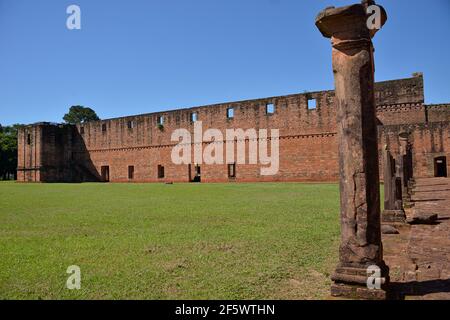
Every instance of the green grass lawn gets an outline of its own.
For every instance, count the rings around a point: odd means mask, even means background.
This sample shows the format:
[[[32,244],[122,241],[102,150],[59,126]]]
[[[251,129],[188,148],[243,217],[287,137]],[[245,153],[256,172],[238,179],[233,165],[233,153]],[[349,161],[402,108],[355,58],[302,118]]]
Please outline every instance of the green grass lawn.
[[[0,299],[276,299],[319,299],[328,297],[330,283],[329,276],[336,264],[339,239],[339,219],[338,186],[334,184],[267,183],[253,184],[21,184],[3,181],[0,185]],[[66,289],[67,269],[70,265],[80,265],[82,275],[81,290]]]

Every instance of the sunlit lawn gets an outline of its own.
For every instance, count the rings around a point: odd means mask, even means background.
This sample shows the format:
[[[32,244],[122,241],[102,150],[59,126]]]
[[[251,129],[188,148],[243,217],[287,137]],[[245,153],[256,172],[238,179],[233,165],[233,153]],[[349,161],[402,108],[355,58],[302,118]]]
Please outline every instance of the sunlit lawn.
[[[339,233],[338,185],[334,184],[267,183],[253,184],[23,184],[3,181],[0,185],[0,299],[228,299],[319,299],[328,297],[330,283],[329,276],[336,264]],[[82,276],[80,291],[66,289],[67,269],[69,265],[79,265]]]

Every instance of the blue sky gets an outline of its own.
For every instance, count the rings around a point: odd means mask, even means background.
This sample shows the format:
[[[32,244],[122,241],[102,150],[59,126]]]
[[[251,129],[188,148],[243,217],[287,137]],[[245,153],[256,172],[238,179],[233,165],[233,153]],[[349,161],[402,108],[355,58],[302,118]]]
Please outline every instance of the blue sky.
[[[39,1],[11,0],[0,0],[0,123],[4,125],[42,121],[61,122],[64,114],[72,104],[93,107],[101,118],[107,118],[230,101],[334,88],[331,67],[331,49],[329,41],[321,36],[314,24],[315,17],[320,10],[331,5],[338,6],[357,2],[350,0],[138,0],[43,0]],[[389,19],[383,30],[378,33],[374,41],[376,49],[376,81],[409,77],[415,71],[424,71],[426,103],[450,102],[450,40],[450,0],[385,0],[380,2],[387,10]],[[66,26],[66,9],[71,3],[81,6],[82,30],[68,30]]]

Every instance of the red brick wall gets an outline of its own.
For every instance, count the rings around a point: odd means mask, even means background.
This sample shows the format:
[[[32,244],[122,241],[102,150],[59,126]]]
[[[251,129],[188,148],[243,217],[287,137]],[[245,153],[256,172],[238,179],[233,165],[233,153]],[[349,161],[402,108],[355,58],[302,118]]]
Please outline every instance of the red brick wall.
[[[201,165],[201,178],[203,182],[238,181],[334,181],[338,179],[338,165],[334,95],[333,90],[227,103],[91,122],[76,126],[36,125],[25,128],[19,135],[19,168],[34,169],[30,171],[19,170],[19,180],[44,181],[100,180],[101,166],[109,166],[110,181],[128,181],[128,166],[134,166],[134,177],[132,181],[164,181],[185,182],[189,181],[188,165],[174,165],[171,160],[172,147],[178,142],[171,141],[171,134],[176,129],[183,128],[193,133],[194,125],[191,121],[191,114],[196,112],[198,121],[202,121],[203,132],[211,128],[218,129],[225,135],[225,129],[240,128],[244,130],[251,129],[279,129],[280,161],[279,172],[272,176],[260,176],[260,164],[236,164],[236,178],[228,179],[228,164]],[[432,119],[440,119],[447,109],[435,107],[428,108],[423,105],[423,79],[420,75],[413,78],[376,83],[377,113],[381,124],[388,125],[424,123],[429,115]],[[24,136],[30,131],[37,142],[36,146],[24,145]],[[165,169],[165,177],[161,180],[157,176],[158,165],[163,165]],[[313,110],[308,109],[308,99],[317,99],[317,107]],[[275,113],[266,114],[266,106],[269,102],[275,105]],[[227,119],[227,108],[234,108],[234,119]],[[162,116],[164,120],[164,128],[158,128],[157,119]],[[191,160],[191,177],[194,170],[194,160]],[[224,135],[223,140],[215,143],[228,144]],[[127,127],[130,120],[133,128]],[[31,171],[36,176],[29,176]],[[101,130],[106,125],[106,131]]]
[[[336,137],[333,133],[324,135],[298,135],[280,138],[280,163],[278,175],[270,176],[261,176],[260,171],[261,164],[236,164],[236,179],[228,179],[227,164],[200,165],[202,182],[241,181],[325,181],[336,180],[338,172],[337,163]],[[159,146],[157,147],[138,147],[130,149],[102,150],[90,151],[90,157],[99,173],[102,166],[110,166],[110,181],[128,181],[128,166],[133,165],[135,168],[133,181],[143,181],[164,182],[168,181],[181,182],[189,182],[189,176],[188,165],[174,165],[170,159],[172,146]],[[163,165],[165,169],[165,179],[157,179],[157,165]],[[192,161],[191,168],[192,174],[194,171],[194,161]],[[248,140],[246,150],[248,151]]]
[[[433,105],[426,105],[428,121],[433,122],[450,121],[450,104],[437,104]]]
[[[41,152],[42,126],[30,126],[19,130],[18,135],[18,167],[17,180],[24,182],[41,181],[42,179],[40,174],[41,160]]]
[[[33,181],[38,182],[42,181],[49,182],[66,181],[72,179],[72,172],[70,164],[72,153],[72,137],[75,129],[71,126],[63,125],[56,125],[45,123],[40,123],[35,125],[25,127],[19,130],[18,135],[18,181],[27,182]],[[28,145],[28,135],[30,143]]]
[[[177,142],[171,141],[171,133],[176,129],[181,128],[188,129],[193,135],[194,125],[190,120],[191,113],[196,112],[198,116],[198,121],[202,121],[203,132],[210,128],[219,129],[225,137],[225,130],[234,128],[249,129],[280,129],[280,170],[277,175],[268,177],[260,176],[260,165],[236,164],[236,178],[231,181],[264,181],[335,180],[337,171],[336,141],[334,136],[335,128],[333,92],[326,91],[305,94],[246,101],[143,115],[93,122],[77,126],[77,131],[82,139],[78,144],[77,154],[82,155],[82,149],[89,150],[90,159],[99,173],[102,166],[110,166],[110,181],[128,181],[128,166],[134,165],[135,169],[133,181],[189,181],[188,165],[173,165],[171,159],[172,148]],[[229,181],[227,165],[209,165],[201,164],[202,181],[208,182]],[[157,165],[164,165],[166,174],[164,179],[157,179]],[[308,110],[308,98],[317,98],[317,109]],[[272,102],[275,106],[274,114],[267,115],[265,106]],[[159,129],[156,124],[159,116],[164,116],[164,130]],[[234,119],[226,119],[227,108],[234,108]],[[128,121],[133,121],[133,129],[128,128]],[[102,131],[102,124],[106,124],[106,131]],[[193,172],[194,160],[190,166]],[[80,134],[82,126],[84,133]]]
[[[424,103],[424,82],[422,73],[417,73],[412,75],[413,77],[404,79],[379,82],[375,84],[375,97],[378,105],[384,105],[382,106],[400,104],[410,103],[408,104]]]
[[[422,177],[434,177],[434,160],[436,157],[447,156],[447,172],[450,172],[450,122],[435,122],[433,123],[427,123],[407,125],[400,125],[386,126],[382,127],[379,133],[380,137],[380,149],[388,142],[394,155],[398,154],[399,142],[398,138],[400,133],[404,132],[408,133],[408,141],[412,144],[413,164],[413,175],[415,178]]]
[[[383,125],[409,124],[416,123],[422,123],[426,122],[426,108],[424,104],[420,103],[411,104],[411,103],[405,104],[399,104],[383,106],[377,106],[377,117]]]

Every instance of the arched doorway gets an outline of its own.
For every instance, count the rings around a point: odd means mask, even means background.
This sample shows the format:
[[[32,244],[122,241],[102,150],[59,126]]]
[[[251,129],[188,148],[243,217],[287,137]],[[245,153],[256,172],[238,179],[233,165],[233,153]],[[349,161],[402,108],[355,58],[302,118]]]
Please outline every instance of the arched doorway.
[[[440,157],[436,157],[434,160],[434,176],[437,177],[447,177],[447,164],[445,155]]]

